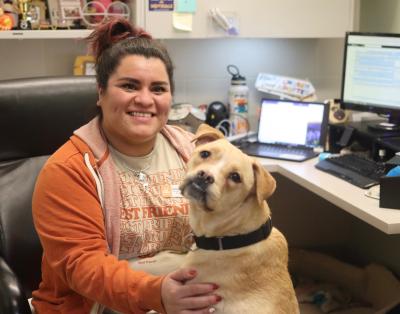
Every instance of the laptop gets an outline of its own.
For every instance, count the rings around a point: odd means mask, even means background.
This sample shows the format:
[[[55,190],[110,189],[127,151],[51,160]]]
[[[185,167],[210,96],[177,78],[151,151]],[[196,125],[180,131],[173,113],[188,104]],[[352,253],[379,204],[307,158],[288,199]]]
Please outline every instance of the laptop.
[[[249,155],[261,157],[294,161],[298,162],[307,160],[316,156],[321,152],[325,144],[329,112],[329,105],[324,103],[316,102],[307,102],[270,99],[262,99],[261,110],[257,138],[252,140],[241,141],[238,147],[244,152]]]

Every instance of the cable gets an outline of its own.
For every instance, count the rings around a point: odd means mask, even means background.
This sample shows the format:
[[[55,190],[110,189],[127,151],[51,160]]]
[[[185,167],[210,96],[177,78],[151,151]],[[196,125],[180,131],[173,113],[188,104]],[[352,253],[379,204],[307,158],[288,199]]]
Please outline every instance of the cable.
[[[228,119],[222,119],[215,127],[215,128],[221,130],[225,137],[230,136],[231,125],[231,121]],[[229,127],[229,130],[224,126],[221,124],[226,123],[227,123]]]

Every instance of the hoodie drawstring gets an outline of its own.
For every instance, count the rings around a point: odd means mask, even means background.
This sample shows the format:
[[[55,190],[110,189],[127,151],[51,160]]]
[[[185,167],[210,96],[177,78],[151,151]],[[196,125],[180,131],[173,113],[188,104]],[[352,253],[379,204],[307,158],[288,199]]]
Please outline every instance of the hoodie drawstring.
[[[97,170],[94,169],[90,162],[89,155],[90,154],[86,153],[84,155],[84,160],[87,167],[91,173],[95,181],[98,195],[99,197],[100,203],[102,208],[104,208],[104,185],[101,177],[97,171]]]
[[[98,170],[94,169],[90,162],[89,154],[85,152],[84,156],[84,160],[87,167],[91,173],[95,181],[96,185],[96,187],[100,202],[102,208],[104,208],[104,185],[102,179],[100,175],[97,171]],[[103,306],[96,302],[97,303],[94,303],[90,312],[90,314],[99,314],[103,312],[104,308],[104,306]]]

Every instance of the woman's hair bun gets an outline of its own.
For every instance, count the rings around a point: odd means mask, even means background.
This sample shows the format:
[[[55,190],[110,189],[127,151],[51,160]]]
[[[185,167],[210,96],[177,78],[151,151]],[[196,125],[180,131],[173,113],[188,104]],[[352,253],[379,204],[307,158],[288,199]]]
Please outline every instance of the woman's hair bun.
[[[146,32],[141,28],[135,27],[131,24],[126,19],[122,18],[114,18],[104,23],[99,25],[87,38],[91,49],[91,53],[95,56],[96,60],[98,59],[104,50],[108,48],[115,43],[128,38],[143,38],[152,39],[151,35]]]

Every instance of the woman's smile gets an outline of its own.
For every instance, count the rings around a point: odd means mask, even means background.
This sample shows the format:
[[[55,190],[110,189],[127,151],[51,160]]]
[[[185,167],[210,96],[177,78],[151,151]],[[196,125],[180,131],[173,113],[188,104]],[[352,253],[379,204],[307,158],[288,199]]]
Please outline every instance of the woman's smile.
[[[128,114],[133,123],[150,123],[155,116],[156,116],[155,114],[150,112],[136,111],[129,111]]]
[[[135,117],[150,118],[156,115],[153,114],[148,112],[144,112],[132,111],[133,112],[128,112],[129,115]]]

